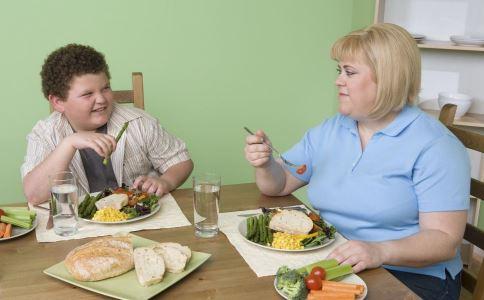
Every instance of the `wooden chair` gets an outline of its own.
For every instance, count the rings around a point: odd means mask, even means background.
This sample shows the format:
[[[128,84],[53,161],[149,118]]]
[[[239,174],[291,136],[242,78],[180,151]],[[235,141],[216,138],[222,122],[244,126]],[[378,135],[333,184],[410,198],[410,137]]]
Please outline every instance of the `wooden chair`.
[[[113,100],[119,103],[133,103],[134,107],[144,110],[144,97],[143,80],[143,76],[141,72],[132,72],[132,89],[128,90],[121,90],[113,91]],[[53,112],[53,108],[50,104],[50,112]]]
[[[484,135],[469,130],[463,129],[452,124],[455,116],[456,106],[452,104],[446,104],[442,109],[440,113],[439,120],[468,148],[483,153],[484,151]],[[479,262],[479,270],[476,272],[471,272],[470,267],[465,267],[462,273],[462,285],[464,288],[472,293],[472,299],[477,300],[484,300],[484,269],[481,262]],[[484,251],[484,231],[469,223],[467,223],[464,235],[464,240]],[[484,199],[484,183],[473,178],[471,180],[470,195],[478,199]],[[477,276],[473,274],[477,273]]]

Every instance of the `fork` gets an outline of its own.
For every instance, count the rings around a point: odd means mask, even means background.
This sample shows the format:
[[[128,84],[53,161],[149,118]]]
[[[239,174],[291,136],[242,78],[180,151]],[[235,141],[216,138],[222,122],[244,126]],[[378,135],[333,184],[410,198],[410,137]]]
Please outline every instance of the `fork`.
[[[285,159],[280,152],[262,138],[262,143],[266,145],[273,151],[278,154],[282,161],[287,165],[294,168],[299,169],[303,168],[304,165],[298,165],[291,162]],[[243,128],[250,134],[253,135],[255,135],[251,130],[244,126]]]

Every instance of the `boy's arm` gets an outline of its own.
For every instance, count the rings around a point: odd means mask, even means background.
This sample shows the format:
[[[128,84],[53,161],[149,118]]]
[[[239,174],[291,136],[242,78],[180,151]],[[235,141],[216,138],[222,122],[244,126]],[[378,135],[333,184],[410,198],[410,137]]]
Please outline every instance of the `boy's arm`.
[[[137,177],[133,185],[133,187],[149,193],[156,194],[159,196],[168,193],[173,190],[180,186],[188,177],[191,173],[193,169],[193,163],[191,159],[190,159],[174,165],[168,168],[161,176],[157,177],[144,175]]]
[[[23,183],[24,193],[29,203],[36,205],[48,200],[50,196],[50,190],[49,175],[68,170],[71,161],[75,153],[79,149],[91,148],[104,158],[116,149],[116,143],[113,137],[108,135],[92,132],[79,132],[71,135],[62,140],[52,152],[40,163],[27,173],[23,179]]]

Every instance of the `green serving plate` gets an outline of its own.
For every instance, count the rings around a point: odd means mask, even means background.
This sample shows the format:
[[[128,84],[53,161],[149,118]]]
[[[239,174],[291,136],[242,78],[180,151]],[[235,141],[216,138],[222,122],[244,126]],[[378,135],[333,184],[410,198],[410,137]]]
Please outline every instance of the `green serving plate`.
[[[84,282],[75,280],[68,271],[65,266],[63,261],[44,270],[43,272],[48,275],[71,284],[100,294],[119,299],[148,299],[163,291],[182,279],[203,264],[212,255],[207,253],[192,251],[192,256],[184,271],[180,273],[170,273],[166,272],[163,279],[160,283],[147,287],[142,287],[139,283],[134,269],[126,273],[116,277],[94,282]],[[146,246],[156,243],[155,241],[132,235],[134,248]]]

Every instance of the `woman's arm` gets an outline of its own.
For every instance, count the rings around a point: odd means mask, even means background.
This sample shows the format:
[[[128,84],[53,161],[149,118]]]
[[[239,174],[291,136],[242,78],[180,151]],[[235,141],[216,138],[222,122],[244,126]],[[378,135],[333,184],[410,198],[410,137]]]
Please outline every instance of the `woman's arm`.
[[[385,264],[398,266],[417,267],[423,267],[451,259],[455,256],[457,250],[461,243],[465,228],[467,219],[467,210],[460,211],[436,212],[419,213],[420,231],[416,234],[402,239],[380,242],[371,242],[349,241],[335,249],[327,258],[335,258],[341,263],[347,263],[352,265],[355,273],[370,268],[375,268]]]

